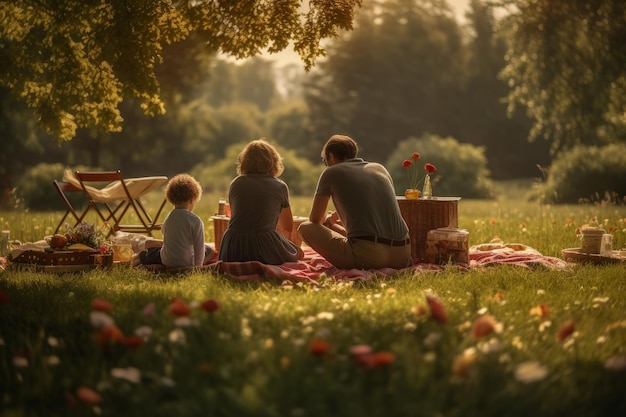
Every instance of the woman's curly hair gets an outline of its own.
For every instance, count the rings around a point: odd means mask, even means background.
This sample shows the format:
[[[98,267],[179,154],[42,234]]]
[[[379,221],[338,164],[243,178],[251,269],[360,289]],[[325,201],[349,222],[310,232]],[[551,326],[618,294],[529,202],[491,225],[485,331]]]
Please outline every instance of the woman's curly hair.
[[[238,156],[237,161],[237,174],[265,174],[277,177],[283,173],[284,169],[282,158],[275,148],[263,139],[259,139],[249,143]]]

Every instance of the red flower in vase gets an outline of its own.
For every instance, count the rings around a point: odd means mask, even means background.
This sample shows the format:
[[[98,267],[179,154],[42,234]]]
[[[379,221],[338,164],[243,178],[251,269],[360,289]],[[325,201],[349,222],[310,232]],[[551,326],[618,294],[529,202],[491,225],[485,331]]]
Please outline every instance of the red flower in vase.
[[[431,174],[435,172],[436,172],[437,169],[436,166],[430,163],[426,163],[424,167],[424,168],[427,173],[427,174]]]
[[[421,158],[421,154],[417,152],[412,152],[411,159],[407,159],[402,162],[402,166],[407,170],[409,181],[409,188],[414,189],[418,189],[420,184],[423,180],[425,176],[419,179],[418,167],[417,163]],[[434,173],[437,169],[435,165],[431,163],[427,163],[423,166],[427,176],[428,175]]]

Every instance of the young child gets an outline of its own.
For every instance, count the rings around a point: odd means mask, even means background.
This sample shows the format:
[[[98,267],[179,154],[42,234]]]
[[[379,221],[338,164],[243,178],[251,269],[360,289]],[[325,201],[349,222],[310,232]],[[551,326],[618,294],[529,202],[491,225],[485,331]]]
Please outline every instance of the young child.
[[[204,243],[204,224],[200,217],[193,213],[194,206],[202,197],[202,187],[196,179],[187,174],[178,174],[168,182],[165,191],[166,200],[173,205],[174,209],[168,214],[163,223],[162,228],[163,239],[136,239],[132,241],[133,250],[139,253],[133,257],[132,265],[137,266],[141,264],[161,264],[171,267],[196,267],[201,266],[214,254],[214,249]]]
[[[287,184],[278,178],[284,169],[281,157],[274,147],[264,140],[256,140],[249,143],[237,157],[237,177],[231,181],[229,189],[229,199],[231,211],[231,217],[218,251],[219,259],[226,262],[258,261],[267,264],[277,265],[287,262],[293,262],[303,258],[303,251],[277,231],[277,225],[286,230],[293,230],[293,218],[290,206],[289,192]]]

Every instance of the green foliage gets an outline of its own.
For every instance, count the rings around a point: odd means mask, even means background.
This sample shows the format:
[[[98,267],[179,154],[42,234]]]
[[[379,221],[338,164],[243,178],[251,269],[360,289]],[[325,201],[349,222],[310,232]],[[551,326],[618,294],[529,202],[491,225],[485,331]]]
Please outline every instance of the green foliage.
[[[579,145],[558,155],[547,170],[548,175],[545,183],[538,184],[532,194],[533,198],[550,203],[606,202],[626,202],[626,153],[626,144],[620,143],[600,147]]]
[[[626,44],[623,40],[626,29],[626,3],[621,0],[561,0],[523,1],[509,2],[515,5],[503,25],[508,41],[507,64],[502,76],[510,88],[508,99],[511,109],[521,105],[534,120],[534,125],[530,133],[531,138],[546,138],[551,140],[554,150],[566,149],[578,144],[590,145],[624,140],[626,133],[626,120],[624,116],[626,105]]]
[[[165,108],[160,93],[161,86],[156,77],[156,68],[162,61],[164,48],[194,36],[194,51],[201,44],[208,53],[220,51],[239,59],[257,55],[265,47],[270,52],[283,51],[293,40],[294,50],[299,53],[308,69],[324,51],[319,44],[322,39],[338,35],[338,29],[351,29],[354,9],[361,5],[361,0],[348,0],[340,2],[312,2],[308,11],[300,11],[300,2],[276,0],[261,2],[216,2],[207,0],[191,2],[165,2],[158,0],[131,2],[112,0],[85,3],[72,0],[49,2],[12,0],[0,2],[0,83],[8,87],[32,108],[43,127],[61,141],[70,141],[81,127],[100,128],[107,131],[120,131],[122,120],[118,106],[125,99],[136,98],[147,115],[164,114]]]
[[[425,135],[420,138],[410,138],[402,141],[387,160],[386,166],[394,179],[395,190],[398,195],[404,195],[405,189],[409,187],[406,169],[402,165],[403,160],[410,159],[413,152],[421,153],[420,166],[420,177],[425,173],[422,168],[425,163],[432,163],[437,167],[437,171],[431,175],[434,196],[460,196],[464,198],[488,198],[492,196],[493,186],[491,181],[483,148],[467,144],[462,144],[453,138],[443,138],[436,135]]]
[[[321,149],[317,147],[317,143],[310,141],[308,137],[309,121],[309,112],[308,107],[304,101],[298,100],[292,100],[280,106],[275,107],[266,114],[266,125],[271,137],[284,148],[291,149],[301,156],[313,160],[318,159],[313,156],[318,156]]]
[[[60,163],[40,163],[29,169],[18,181],[16,187],[16,193],[20,201],[20,206],[31,210],[44,211],[50,211],[65,210],[65,206],[53,184],[53,180],[62,180],[64,171],[67,167]],[[79,207],[86,203],[83,195],[68,195],[68,200]],[[77,166],[72,170],[81,170],[88,171],[92,169],[84,166]]]

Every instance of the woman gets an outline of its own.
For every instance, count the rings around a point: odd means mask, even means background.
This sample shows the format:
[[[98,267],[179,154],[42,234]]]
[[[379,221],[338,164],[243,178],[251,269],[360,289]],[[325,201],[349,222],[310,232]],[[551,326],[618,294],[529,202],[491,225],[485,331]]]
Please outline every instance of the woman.
[[[243,261],[256,261],[274,265],[296,261],[303,258],[303,253],[299,247],[277,232],[277,225],[286,230],[293,230],[293,215],[290,207],[289,190],[285,182],[277,178],[284,170],[282,159],[277,150],[264,140],[256,140],[249,143],[237,157],[237,177],[231,181],[229,188],[229,200],[231,211],[231,217],[227,228],[223,236],[219,250],[219,259],[226,262]]]

